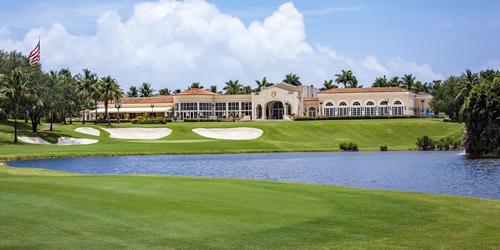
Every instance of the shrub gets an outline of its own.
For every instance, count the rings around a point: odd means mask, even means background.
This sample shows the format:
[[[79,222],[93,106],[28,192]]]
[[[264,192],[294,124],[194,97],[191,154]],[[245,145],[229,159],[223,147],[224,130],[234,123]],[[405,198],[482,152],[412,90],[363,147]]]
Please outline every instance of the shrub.
[[[187,122],[218,122],[225,121],[221,119],[219,119],[202,118],[201,118],[187,118],[182,121]],[[231,119],[230,120],[226,120],[227,121],[235,121]]]
[[[416,144],[418,149],[425,151],[434,150],[436,145],[435,146],[435,142],[427,135],[420,138],[418,138]]]
[[[388,146],[384,145],[382,146],[380,146],[380,151],[388,151]]]
[[[147,118],[140,116],[132,120],[132,123],[135,124],[165,124],[168,122],[172,122],[172,120],[173,119],[164,117],[152,118]]]
[[[351,142],[347,143],[341,143],[339,146],[340,150],[345,151],[358,151],[358,147],[357,144],[355,144]]]

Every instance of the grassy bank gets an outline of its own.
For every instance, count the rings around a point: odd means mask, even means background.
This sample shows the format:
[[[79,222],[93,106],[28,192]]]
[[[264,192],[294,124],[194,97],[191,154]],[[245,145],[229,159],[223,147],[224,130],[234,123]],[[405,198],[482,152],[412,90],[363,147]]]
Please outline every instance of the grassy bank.
[[[144,176],[88,176],[82,175],[64,176],[52,171],[28,170],[0,166],[0,248],[77,249],[91,249],[131,248],[135,249],[172,248],[291,249],[319,248],[395,249],[399,248],[422,249],[500,249],[500,201],[420,194],[346,188],[326,186],[226,179]]]
[[[173,133],[169,136],[159,140],[129,140],[111,139],[104,130],[99,138],[74,132],[75,128],[82,126],[80,123],[72,125],[64,125],[58,124],[54,132],[42,132],[37,135],[53,142],[60,136],[67,136],[98,139],[99,143],[92,145],[70,146],[40,145],[31,145],[27,144],[15,145],[11,143],[13,137],[11,124],[0,124],[0,159],[13,159],[22,158],[100,155],[155,154],[212,153],[276,152],[307,151],[337,151],[341,142],[355,142],[361,151],[368,151],[379,150],[380,145],[387,145],[390,150],[414,150],[417,137],[428,135],[435,139],[453,135],[461,136],[463,128],[462,124],[448,123],[433,119],[399,119],[395,120],[350,120],[328,121],[262,122],[229,122],[171,123],[164,125],[152,125],[114,124],[110,127],[167,127],[172,129]],[[258,128],[264,131],[263,136],[255,140],[245,141],[217,140],[202,137],[192,132],[192,128],[203,127],[240,127],[242,126]],[[28,124],[22,124],[20,134],[24,135],[33,136]],[[88,124],[85,126],[102,127],[109,127],[106,125],[97,125]]]

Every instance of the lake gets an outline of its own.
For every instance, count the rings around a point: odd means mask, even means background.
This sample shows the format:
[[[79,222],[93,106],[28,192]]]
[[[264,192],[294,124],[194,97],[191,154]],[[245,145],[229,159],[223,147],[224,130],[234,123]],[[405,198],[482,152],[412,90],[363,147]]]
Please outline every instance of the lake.
[[[44,168],[54,170],[87,174],[149,174],[179,176],[196,176],[230,178],[237,178],[333,185],[377,189],[420,192],[500,199],[500,159],[468,159],[460,152],[417,152],[360,152],[346,153],[342,152],[324,153],[282,153],[246,154],[179,155],[126,156],[24,160],[7,162],[11,166],[25,168]]]

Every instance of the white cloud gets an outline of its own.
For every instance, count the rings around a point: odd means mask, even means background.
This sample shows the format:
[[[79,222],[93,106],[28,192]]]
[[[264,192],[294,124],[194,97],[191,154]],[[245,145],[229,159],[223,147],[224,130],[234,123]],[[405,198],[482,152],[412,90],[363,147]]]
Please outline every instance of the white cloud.
[[[220,12],[217,7],[202,0],[187,0],[182,2],[173,0],[159,0],[161,1],[136,4],[131,17],[125,20],[115,11],[105,11],[98,16],[95,34],[75,34],[68,31],[63,24],[55,23],[48,27],[35,28],[28,32],[22,40],[15,40],[6,28],[0,28],[0,47],[7,49],[15,49],[28,53],[40,35],[42,40],[42,64],[45,69],[55,69],[68,66],[74,73],[88,67],[100,75],[112,75],[125,87],[143,82],[151,82],[155,87],[184,88],[189,82],[200,81],[206,85],[215,84],[220,86],[229,79],[238,79],[245,84],[252,84],[254,80],[266,76],[273,81],[280,81],[286,73],[294,72],[301,76],[305,83],[319,85],[325,79],[330,79],[341,69],[352,69],[365,86],[369,86],[374,78],[383,74],[390,75],[412,73],[420,80],[427,81],[443,77],[425,64],[418,64],[398,58],[391,59],[385,64],[379,62],[375,56],[371,55],[361,59],[350,58],[340,54],[327,46],[310,44],[306,38],[303,16],[292,3],[286,3],[262,21],[255,21],[246,26],[240,19]]]

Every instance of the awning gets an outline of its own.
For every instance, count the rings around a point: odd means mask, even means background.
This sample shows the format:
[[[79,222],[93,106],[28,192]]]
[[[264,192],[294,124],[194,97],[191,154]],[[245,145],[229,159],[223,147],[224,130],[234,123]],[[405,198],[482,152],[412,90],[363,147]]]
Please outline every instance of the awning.
[[[123,107],[125,108],[120,108],[119,111],[121,113],[147,113],[156,112],[154,113],[161,112],[172,112],[173,108],[171,107],[154,107],[153,109],[150,107]],[[108,113],[118,113],[118,109],[114,107],[109,107],[108,109]],[[103,108],[98,108],[96,113],[104,113],[105,109]],[[92,111],[95,112],[95,111],[96,110]]]

